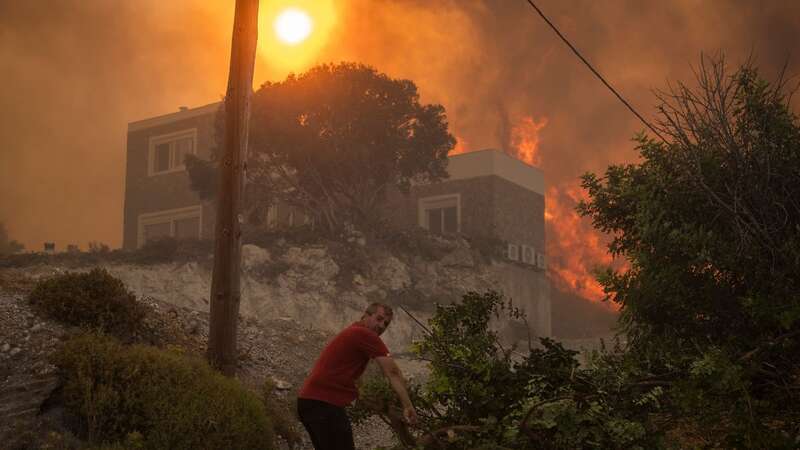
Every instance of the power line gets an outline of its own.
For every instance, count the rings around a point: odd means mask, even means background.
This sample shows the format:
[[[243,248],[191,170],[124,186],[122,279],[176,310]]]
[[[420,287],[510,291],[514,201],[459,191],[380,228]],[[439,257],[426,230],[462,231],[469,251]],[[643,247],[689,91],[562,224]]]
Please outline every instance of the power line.
[[[654,127],[637,112],[592,66],[580,53],[562,34],[556,27],[533,2],[532,0],[526,0],[530,5],[552,29],[561,39],[575,54],[608,89],[612,91],[619,100],[643,123],[656,135],[663,141],[666,143],[666,140],[656,131]]]

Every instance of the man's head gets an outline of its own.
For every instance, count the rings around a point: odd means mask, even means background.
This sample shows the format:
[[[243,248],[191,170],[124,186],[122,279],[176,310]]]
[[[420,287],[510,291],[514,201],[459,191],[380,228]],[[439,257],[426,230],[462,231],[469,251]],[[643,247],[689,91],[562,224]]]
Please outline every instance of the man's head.
[[[361,319],[361,324],[366,327],[374,331],[379,335],[383,333],[389,325],[393,317],[393,313],[392,308],[387,305],[376,302],[369,305],[366,309]]]

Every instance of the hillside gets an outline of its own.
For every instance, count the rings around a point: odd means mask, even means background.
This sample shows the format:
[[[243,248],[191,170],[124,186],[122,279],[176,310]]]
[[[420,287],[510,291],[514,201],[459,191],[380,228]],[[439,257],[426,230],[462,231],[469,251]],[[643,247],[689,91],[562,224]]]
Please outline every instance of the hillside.
[[[0,275],[0,406],[0,441],[5,443],[1,448],[43,448],[57,443],[68,448],[79,443],[64,423],[69,421],[59,403],[58,396],[59,381],[55,368],[48,359],[62,341],[77,330],[37,316],[31,309],[25,297],[35,279],[55,271],[39,267],[32,271],[4,269]],[[295,392],[329,335],[301,325],[288,317],[258,319],[242,316],[239,325],[239,369],[237,377],[254,391],[258,391],[265,380],[271,380],[277,388],[277,395],[289,409]],[[206,347],[208,334],[208,313],[194,309],[173,305],[151,297],[139,299],[146,309],[145,332],[140,341],[162,347],[179,347],[188,353],[202,355]],[[359,444],[365,448],[387,444],[391,433],[379,423],[371,422],[355,431]],[[312,448],[304,441],[298,448]]]
[[[299,240],[290,236],[243,246],[241,321],[239,331],[240,368],[238,377],[255,390],[267,379],[273,379],[281,396],[289,404],[326,340],[343,326],[358,318],[365,305],[374,300],[402,306],[423,322],[431,316],[435,302],[447,303],[458,299],[466,291],[502,290],[502,271],[508,267],[491,243],[439,238],[427,234],[368,248],[356,242],[348,244]],[[66,431],[57,401],[49,400],[59,381],[47,357],[72,330],[34,315],[27,304],[26,295],[36,281],[66,271],[86,271],[99,265],[124,282],[147,308],[147,334],[143,340],[163,346],[178,346],[199,355],[205,350],[208,328],[208,299],[211,259],[206,247],[145,248],[133,255],[119,252],[48,255],[20,255],[0,261],[0,402],[0,434],[21,439],[44,439],[47,430]],[[408,344],[423,332],[411,317],[399,310],[384,338],[408,375],[421,374],[424,364],[408,358]],[[356,431],[358,445],[366,448],[389,444],[390,433],[381,423],[372,422]],[[571,318],[585,320],[586,313]]]

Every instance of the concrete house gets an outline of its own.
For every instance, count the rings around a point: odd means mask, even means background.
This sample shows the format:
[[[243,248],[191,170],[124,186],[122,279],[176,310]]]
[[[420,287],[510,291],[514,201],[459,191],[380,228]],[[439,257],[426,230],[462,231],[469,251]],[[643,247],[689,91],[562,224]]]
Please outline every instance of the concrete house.
[[[180,238],[200,238],[211,237],[214,218],[210,210],[189,187],[189,178],[182,161],[185,154],[193,154],[204,159],[209,159],[214,141],[214,116],[220,104],[216,103],[191,109],[183,108],[178,112],[128,123],[125,192],[123,226],[123,249],[134,249],[142,246],[147,240],[165,236]]]
[[[448,165],[449,179],[438,183],[413,186],[409,195],[395,194],[390,197],[385,213],[394,223],[410,227],[419,226],[436,233],[462,233],[466,235],[495,238],[507,243],[508,258],[542,270],[546,269],[544,218],[544,181],[541,171],[494,148],[450,156]]]
[[[535,316],[537,335],[550,335],[549,283],[546,276],[544,217],[544,181],[542,172],[498,150],[488,149],[450,156],[448,169],[451,178],[439,183],[412,186],[410,196],[394,193],[389,196],[385,213],[393,223],[410,228],[419,226],[435,233],[460,233],[470,236],[493,238],[504,242],[507,259],[502,275],[505,293],[516,299],[527,299],[529,316]],[[177,112],[128,123],[123,236],[123,248],[135,249],[152,239],[164,236],[179,238],[212,238],[215,218],[211,208],[190,189],[188,174],[183,165],[183,156],[189,153],[208,160],[214,143],[214,119],[219,102],[192,109],[182,108]],[[267,224],[290,226],[305,222],[306,218],[289,208],[273,207],[268,213]]]

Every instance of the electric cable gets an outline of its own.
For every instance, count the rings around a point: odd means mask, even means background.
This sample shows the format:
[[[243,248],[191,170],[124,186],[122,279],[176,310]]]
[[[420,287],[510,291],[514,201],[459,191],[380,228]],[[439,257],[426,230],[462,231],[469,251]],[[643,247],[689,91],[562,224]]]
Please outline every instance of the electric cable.
[[[573,52],[609,90],[611,90],[618,99],[645,125],[666,144],[667,142],[660,133],[631,106],[601,75],[562,34],[557,28],[531,0],[526,0],[530,5]]]

